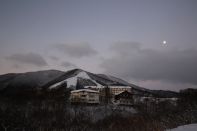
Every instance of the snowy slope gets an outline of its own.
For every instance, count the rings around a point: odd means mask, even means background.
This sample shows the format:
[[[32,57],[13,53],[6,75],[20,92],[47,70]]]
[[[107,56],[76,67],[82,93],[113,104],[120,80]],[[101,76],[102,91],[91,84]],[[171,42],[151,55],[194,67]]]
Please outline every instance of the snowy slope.
[[[66,72],[61,76],[54,80],[48,83],[43,87],[46,89],[56,89],[65,83],[67,83],[67,87],[70,88],[74,89],[78,89],[90,87],[103,88],[107,86],[112,86],[116,87],[116,86],[120,87],[121,86],[130,87],[133,89],[134,93],[136,93],[148,96],[151,94],[159,94],[158,97],[161,93],[157,93],[156,91],[151,90],[140,87],[133,84],[131,84],[119,78],[117,78],[113,76],[102,74],[96,74],[79,69],[75,69]],[[169,93],[164,91],[162,93],[162,96],[168,96]]]
[[[102,85],[98,83],[94,80],[90,78],[88,74],[84,71],[82,71],[80,72],[74,76],[61,81],[50,86],[49,89],[53,89],[66,82],[67,83],[67,87],[69,88],[72,87],[76,87],[78,79],[79,78],[87,79],[90,80],[98,86],[96,87],[102,87]]]
[[[192,124],[188,125],[180,126],[178,127],[173,129],[165,130],[168,131],[197,131],[197,124]]]

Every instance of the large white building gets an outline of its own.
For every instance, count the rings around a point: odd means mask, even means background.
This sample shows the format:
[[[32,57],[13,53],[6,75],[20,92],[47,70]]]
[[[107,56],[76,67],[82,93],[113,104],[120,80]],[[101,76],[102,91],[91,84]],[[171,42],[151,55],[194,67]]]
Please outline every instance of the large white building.
[[[92,90],[88,89],[81,89],[77,90],[71,91],[71,95],[70,97],[71,103],[85,103],[94,104],[98,104],[99,102],[99,91]]]
[[[114,101],[114,98],[116,95],[126,91],[131,93],[131,89],[133,89],[129,86],[122,86],[112,85],[110,86],[84,86],[84,88],[83,89],[75,90],[71,91],[71,95],[70,97],[71,103],[90,103],[94,104],[98,103],[102,102],[101,103],[106,101],[106,99],[109,99],[109,101]]]
[[[83,88],[88,89],[95,90],[100,92],[100,93],[106,89],[107,88],[109,88],[109,93],[112,95],[116,95],[122,92],[126,91],[131,92],[131,89],[133,89],[129,86],[104,86],[100,87],[96,86],[86,86]]]

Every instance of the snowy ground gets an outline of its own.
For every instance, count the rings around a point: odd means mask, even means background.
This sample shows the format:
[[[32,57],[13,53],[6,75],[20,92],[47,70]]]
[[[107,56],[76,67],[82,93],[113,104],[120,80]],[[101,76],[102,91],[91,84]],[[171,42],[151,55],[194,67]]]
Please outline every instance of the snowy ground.
[[[166,130],[169,131],[197,131],[197,124],[192,124],[188,125],[180,126],[179,127],[172,129]]]

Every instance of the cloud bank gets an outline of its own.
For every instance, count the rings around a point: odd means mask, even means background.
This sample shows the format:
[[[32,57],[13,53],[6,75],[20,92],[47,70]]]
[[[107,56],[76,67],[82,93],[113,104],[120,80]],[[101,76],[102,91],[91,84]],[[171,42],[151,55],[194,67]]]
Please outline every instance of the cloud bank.
[[[61,65],[63,67],[75,67],[77,66],[69,62],[65,61],[66,62],[62,62]]]
[[[16,62],[24,64],[29,64],[41,67],[42,66],[46,66],[48,65],[44,58],[40,55],[39,54],[31,53],[24,54],[16,53],[18,54],[13,54],[10,56],[6,57],[6,59]]]
[[[111,46],[110,50],[114,52],[115,54],[114,56],[108,59],[105,59],[101,65],[105,70],[107,74],[108,73],[113,74],[121,77],[129,79],[148,80],[158,80],[176,83],[184,83],[197,84],[197,71],[196,67],[197,63],[197,50],[195,49],[186,49],[182,50],[174,49],[170,49],[168,50],[164,48],[163,50],[144,49],[142,48],[141,47],[139,43],[127,42],[120,42]]]
[[[56,44],[55,47],[58,51],[62,52],[71,57],[78,58],[86,57],[90,56],[98,54],[97,53],[97,51],[90,46],[91,45],[87,43],[71,44],[65,43],[67,44]]]

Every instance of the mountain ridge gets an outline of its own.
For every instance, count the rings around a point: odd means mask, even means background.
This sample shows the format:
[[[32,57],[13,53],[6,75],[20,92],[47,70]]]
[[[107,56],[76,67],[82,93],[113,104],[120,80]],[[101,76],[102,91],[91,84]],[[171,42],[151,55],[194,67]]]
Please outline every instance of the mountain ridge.
[[[67,72],[51,69],[53,70],[46,70],[33,72],[21,73],[10,73],[2,75],[0,75],[0,92],[10,92],[14,93],[16,92],[20,92],[24,90],[26,91],[45,90],[49,90],[53,88],[57,88],[55,87],[57,84],[57,87],[62,84],[66,84],[70,86],[73,85],[72,89],[78,89],[83,87],[84,86],[94,86],[96,85],[102,88],[108,86],[129,86],[135,91],[141,92],[143,94],[147,93],[150,94],[157,95],[161,95],[162,97],[175,95],[177,93],[172,93],[172,91],[160,91],[156,90],[156,91],[137,86],[121,79],[113,76],[102,74],[96,74],[80,69],[76,69],[65,71]]]

